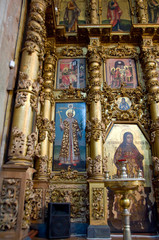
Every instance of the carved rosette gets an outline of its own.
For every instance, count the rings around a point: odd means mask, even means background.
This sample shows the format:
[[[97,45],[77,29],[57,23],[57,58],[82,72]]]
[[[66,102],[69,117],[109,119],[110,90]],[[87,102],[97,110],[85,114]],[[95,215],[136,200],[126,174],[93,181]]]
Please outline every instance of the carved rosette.
[[[93,191],[92,195],[93,193],[92,200],[92,218],[95,220],[103,220],[104,218],[104,198],[103,200],[104,194],[104,189],[102,188],[93,188],[92,191]]]
[[[11,230],[15,230],[17,226],[18,209],[19,205],[19,201],[20,185],[21,184],[20,179],[10,179],[8,178],[3,180],[2,189],[0,196],[0,210],[1,208],[0,215],[0,230],[2,231]]]
[[[146,5],[144,0],[136,0],[137,8],[138,22],[144,24],[144,23],[148,23],[147,16],[147,10]]]
[[[26,183],[25,195],[24,210],[24,215],[22,224],[22,228],[24,229],[28,229],[30,228],[30,224],[32,209],[33,206],[32,205],[34,197],[33,188],[33,184],[32,180],[27,180]]]

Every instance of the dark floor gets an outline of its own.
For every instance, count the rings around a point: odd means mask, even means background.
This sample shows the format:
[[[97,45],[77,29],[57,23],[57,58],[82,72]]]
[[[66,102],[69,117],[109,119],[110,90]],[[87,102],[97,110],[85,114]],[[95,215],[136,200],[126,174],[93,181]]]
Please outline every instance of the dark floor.
[[[156,240],[159,240],[159,235],[149,234],[132,234],[132,240],[154,240],[152,239]],[[84,237],[75,237],[71,236],[73,237],[62,239],[53,239],[56,240],[85,240],[88,238]],[[123,235],[121,234],[122,235],[116,234],[112,234],[110,239],[113,240],[123,240]],[[49,240],[45,238],[42,238],[34,237],[33,240]],[[99,239],[94,239],[97,240],[104,240],[101,238]]]

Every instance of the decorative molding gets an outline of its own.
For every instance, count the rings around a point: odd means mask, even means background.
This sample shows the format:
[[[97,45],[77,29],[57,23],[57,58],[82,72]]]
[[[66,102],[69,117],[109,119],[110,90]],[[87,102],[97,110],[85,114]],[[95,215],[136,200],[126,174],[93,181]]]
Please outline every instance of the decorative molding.
[[[43,200],[43,189],[33,189],[34,199],[33,197],[32,204],[32,211],[30,215],[32,220],[35,220],[42,219],[42,209],[43,205],[42,202],[43,204],[42,198]]]
[[[22,223],[22,229],[28,229],[30,228],[31,220],[31,215],[33,207],[32,204],[34,197],[35,197],[33,191],[33,184],[32,180],[26,180],[25,198],[24,207],[24,215]]]
[[[92,215],[93,219],[97,220],[101,220],[104,219],[104,198],[103,200],[104,192],[104,188],[93,188],[92,191],[93,191],[92,196]]]
[[[86,174],[81,174],[83,175],[79,174],[79,172],[75,170],[73,170],[71,169],[71,165],[70,167],[69,165],[67,170],[61,170],[59,174],[56,174],[54,173],[50,175],[51,181],[52,183],[52,181],[59,182],[63,182],[67,181],[68,182],[73,182],[71,181],[76,182],[85,181],[85,183],[87,178]]]
[[[101,56],[103,60],[105,60],[110,57],[117,57],[122,58],[126,57],[138,59],[140,51],[139,47],[128,47],[125,45],[120,45],[120,42],[118,45],[110,48],[107,48],[102,46],[100,53]]]
[[[25,135],[21,130],[16,127],[15,126],[12,130],[12,134],[13,138],[11,147],[9,151],[9,155],[12,156],[17,156],[15,155],[19,156],[19,155],[21,156],[24,152]]]
[[[92,118],[91,121],[87,120],[86,125],[86,141],[89,142],[91,141],[91,137],[92,138],[96,141],[98,141],[103,133],[104,132],[106,131],[106,128],[104,123],[98,120],[100,119],[97,118]]]
[[[68,89],[63,89],[60,94],[56,97],[57,101],[59,99],[80,99],[84,100],[85,98],[85,96],[81,94],[86,92],[85,91],[84,89],[77,89],[73,88],[72,84],[71,82]]]
[[[50,185],[50,197],[47,196],[47,202],[50,198],[51,200],[51,202],[56,202],[63,203],[67,202],[71,204],[71,222],[79,222],[83,223],[87,222],[88,212],[88,193],[87,186],[86,184],[81,186],[67,185],[60,185],[56,184],[58,185]]]
[[[41,142],[45,140],[46,136],[46,132],[49,134],[47,134],[49,142],[53,143],[52,142],[54,141],[55,137],[55,123],[54,121],[50,121],[46,118],[44,118],[40,115],[37,115],[37,120],[36,124],[38,128],[39,132],[39,141]]]
[[[2,188],[2,190],[0,196],[1,197],[0,204],[0,210],[1,208],[0,215],[0,230],[2,231],[11,230],[15,230],[17,226],[18,209],[19,205],[20,183],[21,185],[20,179],[15,179],[5,178],[7,179],[3,179]]]
[[[72,57],[76,57],[83,56],[83,52],[82,48],[78,47],[70,47],[66,46],[68,47],[62,48],[60,55],[63,56]]]

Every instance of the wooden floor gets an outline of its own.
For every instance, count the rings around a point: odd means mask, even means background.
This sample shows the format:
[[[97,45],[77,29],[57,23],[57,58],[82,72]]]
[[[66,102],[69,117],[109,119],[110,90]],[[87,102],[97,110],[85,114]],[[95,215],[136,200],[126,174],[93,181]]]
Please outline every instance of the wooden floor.
[[[159,240],[159,235],[149,234],[132,234],[132,240]],[[85,240],[88,238],[84,237],[75,237],[71,236],[73,237],[62,239],[56,239],[59,240]],[[121,235],[117,234],[112,234],[110,239],[113,240],[123,240],[123,236],[120,234]],[[33,240],[49,240],[45,238],[42,238],[34,237]],[[97,240],[102,240],[102,238],[98,239],[94,239]],[[55,238],[54,240],[56,240]]]

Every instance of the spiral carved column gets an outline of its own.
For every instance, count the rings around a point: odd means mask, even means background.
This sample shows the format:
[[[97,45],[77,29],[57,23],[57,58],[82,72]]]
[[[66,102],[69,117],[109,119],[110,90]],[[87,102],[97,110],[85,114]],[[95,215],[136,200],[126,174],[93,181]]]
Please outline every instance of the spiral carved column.
[[[54,105],[53,89],[54,85],[55,71],[57,57],[53,54],[48,53],[45,58],[44,65],[43,78],[44,80],[41,93],[41,102],[42,104],[41,113],[37,118],[37,125],[39,132],[39,142],[41,142],[41,154],[38,159],[36,163],[36,168],[37,172],[35,178],[41,180],[47,180],[48,176],[52,169],[52,156],[53,142],[55,138],[55,124],[52,118],[52,109]]]
[[[102,113],[101,108],[101,89],[100,76],[101,76],[100,72],[101,62],[101,58],[96,48],[88,50],[88,63],[89,75],[90,75],[89,79],[89,83],[90,87],[88,97],[90,105],[90,117],[91,133],[90,144],[90,156],[93,161],[92,171],[91,178],[96,179],[103,179],[102,164],[102,141],[101,122],[102,118],[101,113]]]
[[[136,0],[137,8],[138,22],[139,23],[144,24],[148,22],[147,18],[146,9],[146,5],[144,0]]]
[[[142,58],[144,61],[144,66],[146,82],[146,85],[148,93],[148,103],[150,107],[151,121],[152,121],[151,128],[151,136],[153,137],[152,141],[153,145],[153,156],[155,156],[159,158],[159,147],[158,149],[159,143],[159,111],[158,113],[159,105],[159,88],[158,75],[156,67],[156,50],[153,46],[152,42],[153,41],[145,39],[143,43],[144,44],[142,50]],[[149,47],[147,45],[148,43]]]
[[[45,0],[32,0],[30,8],[29,20],[27,28],[25,46],[22,53],[22,57],[19,75],[18,87],[15,102],[15,106],[13,118],[11,138],[10,142],[9,155],[9,163],[17,164],[22,165],[32,165],[33,158],[35,150],[35,146],[37,139],[36,133],[32,133],[33,125],[33,117],[37,110],[38,106],[38,95],[39,89],[38,76],[40,60],[43,55],[45,37],[46,33],[45,26],[45,13],[47,4]]]
[[[90,157],[87,158],[88,167],[89,185],[89,191],[90,213],[90,224],[87,231],[88,233],[87,238],[100,238],[98,237],[106,238],[110,238],[110,230],[107,224],[108,212],[107,208],[108,204],[107,195],[107,191],[104,185],[104,174],[103,167],[104,163],[102,153],[102,130],[103,126],[102,121],[102,110],[101,101],[102,97],[101,84],[100,78],[101,78],[100,70],[101,66],[101,60],[99,48],[99,39],[91,39],[91,44],[88,49],[88,59],[89,81],[89,85],[88,102],[90,109],[90,118],[87,122],[86,133],[86,137],[90,145]]]

